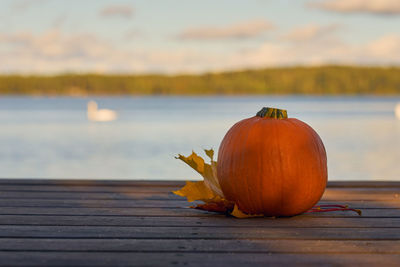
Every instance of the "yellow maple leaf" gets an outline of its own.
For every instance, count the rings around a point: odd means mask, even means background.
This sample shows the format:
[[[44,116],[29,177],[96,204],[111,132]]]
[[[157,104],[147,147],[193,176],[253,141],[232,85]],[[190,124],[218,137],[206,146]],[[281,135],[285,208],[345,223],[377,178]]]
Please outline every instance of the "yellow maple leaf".
[[[217,176],[217,162],[213,160],[214,151],[211,149],[209,150],[205,150],[206,154],[211,158],[211,164],[205,163],[203,158],[199,157],[194,151],[190,156],[186,157],[180,154],[175,158],[182,160],[195,170],[202,175],[204,179],[203,183],[198,184],[195,188],[194,185],[190,185],[190,189],[194,190],[193,195],[197,195],[199,190],[203,192],[208,192],[207,189],[211,190],[215,196],[220,196],[218,197],[225,198],[220,187]],[[190,190],[186,187],[185,194],[191,194]],[[190,195],[191,200],[196,197]],[[180,190],[174,192],[178,192],[178,196]],[[194,200],[200,200],[199,198]]]
[[[175,191],[172,192],[175,194],[184,197],[186,197],[189,202],[192,202],[198,200],[204,201],[216,197],[215,193],[207,186],[205,185],[204,181],[193,182],[187,181],[185,186],[179,190]]]
[[[210,159],[210,164],[204,162],[204,159],[199,156],[194,152],[188,157],[179,154],[176,158],[183,161],[199,173],[204,179],[203,181],[191,182],[187,181],[185,186],[178,190],[172,192],[175,194],[184,197],[186,197],[189,202],[198,201],[202,201],[206,204],[199,204],[192,208],[229,214],[238,218],[258,217],[261,215],[249,215],[242,212],[234,202],[226,200],[219,184],[217,173],[217,162],[213,160],[214,153],[213,149],[208,150],[204,149],[205,153]]]
[[[264,217],[264,215],[262,214],[247,214],[241,211],[235,203],[233,210],[230,214],[233,216],[237,218],[243,218],[260,217]]]

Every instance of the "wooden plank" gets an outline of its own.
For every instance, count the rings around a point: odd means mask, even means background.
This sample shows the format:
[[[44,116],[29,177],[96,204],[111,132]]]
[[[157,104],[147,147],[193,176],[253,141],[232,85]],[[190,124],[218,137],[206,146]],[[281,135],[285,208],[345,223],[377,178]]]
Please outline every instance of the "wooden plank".
[[[26,192],[17,191],[19,192],[7,191],[5,192],[0,192],[0,201],[9,199],[13,200],[18,199],[27,199],[25,200],[33,199],[42,200],[49,199],[55,199],[72,200],[76,199],[109,200],[122,200],[145,199],[154,199],[165,200],[170,199],[186,201],[186,198],[176,195],[169,191],[163,192],[90,192],[48,192],[50,191],[40,192],[41,191],[34,192],[30,191]]]
[[[130,180],[102,179],[59,179],[61,178],[53,179],[40,179],[36,178],[24,179],[20,179],[14,178],[10,179],[0,178],[0,185],[20,185],[24,186],[29,185],[33,186],[42,185],[49,185],[88,186],[94,187],[99,186],[116,186],[120,187],[129,186],[141,186],[146,187],[159,186],[157,187],[164,186],[168,187],[175,186],[177,187],[185,185],[185,181],[169,180]]]
[[[102,200],[134,200],[138,199],[167,200],[175,200],[186,201],[185,198],[175,195],[170,192],[162,192],[154,193],[146,192],[104,193],[68,192],[10,192],[0,192],[0,203],[9,200],[21,201],[26,200],[26,201],[35,200],[44,200],[48,199],[55,200],[72,200],[76,199],[79,200],[83,199]],[[396,201],[400,202],[400,192],[355,192],[351,191],[343,192],[335,192],[327,191],[322,198],[323,201],[351,201],[355,200],[366,201]]]
[[[150,197],[148,198],[120,200],[116,199],[110,200],[97,200],[75,199],[71,200],[59,199],[0,199],[0,211],[2,207],[30,207],[34,208],[47,207],[66,207],[64,208],[82,207],[101,208],[106,207],[125,208],[133,207],[166,208],[188,207],[192,206],[196,203],[190,203],[182,199],[178,200],[173,198],[167,200]],[[330,201],[322,201],[318,203],[319,205],[328,204],[335,204],[348,205],[354,208],[400,208],[400,201],[396,200],[363,201],[357,200],[346,201],[336,200]]]
[[[113,216],[117,215],[132,216],[198,216],[210,216],[210,213],[204,211],[192,209],[186,207],[178,208],[134,208],[130,207],[126,208],[107,208],[103,207],[95,208],[82,207],[74,208],[65,208],[43,207],[35,207],[34,209],[29,207],[20,207],[16,208],[12,207],[0,207],[0,215],[48,215],[57,216],[61,215],[76,216],[84,215],[97,216]],[[214,216],[225,216],[223,215],[211,214]]]
[[[327,187],[331,188],[335,188],[333,187],[340,188],[391,188],[400,188],[400,181],[393,181],[380,180],[376,181],[328,181]]]
[[[0,185],[0,192],[68,192],[91,193],[167,193],[178,189],[181,187],[173,186],[134,186],[136,185],[128,186],[102,186],[98,185],[94,186],[87,185],[83,186],[71,185]]]
[[[14,191],[8,188],[0,188],[0,199],[15,199],[30,198],[37,199],[41,198],[70,199],[80,199],[84,198],[91,199],[146,199],[150,198],[155,199],[168,199],[185,200],[185,198],[177,196],[171,193],[177,188],[170,187],[157,187],[144,189],[142,188],[129,188],[111,187],[108,191],[102,187],[96,187],[92,190],[88,187],[76,187],[72,188],[68,187],[57,187],[53,188],[37,186],[37,188],[27,187],[23,190],[19,191]],[[373,189],[369,188],[328,188],[323,195],[322,200],[333,201],[349,201],[353,200],[374,201],[396,200],[400,203],[400,189],[386,188]]]
[[[191,239],[282,239],[331,240],[396,240],[400,239],[400,232],[398,228],[294,228],[254,228],[248,227],[244,228],[236,227],[149,227],[134,226],[132,227],[94,226],[30,226],[8,225],[0,225],[0,237],[5,238],[27,237],[36,238],[99,238],[104,239],[111,238],[164,239],[170,238]]]
[[[34,199],[30,200],[11,199],[0,199],[0,207],[67,207],[89,207],[93,208],[112,207],[178,207],[187,207],[192,205],[186,201],[178,200],[168,200],[170,201],[163,200],[145,199],[141,199],[121,201],[115,200],[65,200],[61,199],[53,200],[55,199],[38,200]]]
[[[61,184],[49,185],[43,184],[23,185],[25,184],[13,185],[6,184],[4,185],[0,185],[0,192],[68,192],[95,193],[124,192],[128,193],[141,192],[157,193],[158,192],[169,192],[180,188],[183,186],[173,185],[161,185],[155,184],[150,186],[136,185],[130,185],[118,186],[120,185],[108,186],[96,184],[92,186],[90,185]],[[326,191],[335,192],[347,192],[351,191],[357,193],[357,192],[366,193],[386,193],[384,192],[395,194],[400,192],[400,187],[394,187],[379,187],[375,188],[369,187],[327,187]]]
[[[191,209],[185,206],[186,207],[138,207],[134,208],[130,207],[123,208],[109,207],[97,207],[93,208],[85,207],[33,207],[35,208],[29,207],[0,207],[0,215],[47,215],[58,216],[62,215],[75,216],[121,216],[119,215],[128,216],[146,216],[150,217],[155,216],[170,216],[174,217],[183,216],[189,216],[193,217],[204,216],[208,217],[211,216],[226,216],[195,209]],[[396,218],[400,217],[400,209],[382,208],[377,209],[371,208],[364,209],[362,209],[363,214],[361,218],[374,217],[391,217]],[[327,217],[358,217],[360,216],[350,211],[334,211],[336,212],[318,213],[311,213],[300,216]]]
[[[272,265],[295,266],[341,266],[345,265],[352,266],[398,266],[400,262],[400,255],[382,254],[335,254],[284,254],[262,253],[198,253],[194,252],[190,253],[162,253],[158,252],[150,253],[137,252],[139,253],[125,252],[115,253],[111,252],[25,252],[0,252],[0,266],[104,266],[206,266],[261,266]]]
[[[168,217],[160,216],[146,217],[138,216],[134,217],[120,216],[40,216],[14,215],[0,215],[0,225],[24,225],[69,226],[147,226],[162,227],[166,226],[183,227],[258,227],[281,228],[346,228],[350,227],[355,228],[400,228],[400,218],[373,218],[351,217],[346,218],[316,217],[299,216],[290,218],[256,218],[243,220],[232,218],[210,216],[206,217]]]
[[[301,253],[305,254],[318,253],[338,253],[342,254],[357,253],[363,253],[400,254],[400,240],[391,241],[383,240],[359,241],[361,240],[212,240],[190,239],[154,239],[150,240],[142,239],[109,239],[105,241],[100,239],[57,239],[5,238],[0,240],[0,251],[39,251],[46,252],[67,251],[71,252],[75,251],[88,252],[112,252],[110,251],[120,252],[196,252],[200,253],[205,252],[222,253],[226,252],[257,253]]]
[[[371,201],[392,200],[396,200],[400,202],[400,189],[384,188],[375,189],[367,188],[369,189],[361,188],[328,188],[325,192],[321,200],[358,200]]]
[[[185,185],[185,181],[169,180],[143,180],[137,179],[115,180],[106,179],[102,180],[96,179],[42,179],[35,178],[25,179],[15,179],[17,178],[8,179],[2,178],[0,181],[0,185],[67,185],[74,186],[72,185],[81,186],[142,186],[146,187],[157,186],[175,186],[177,187]],[[382,188],[384,187],[389,188],[400,187],[400,181],[389,181],[381,180],[379,181],[328,181],[328,187],[340,187],[349,188],[353,187],[358,188]]]
[[[81,192],[77,193],[67,192],[0,192],[0,202],[8,200],[14,200],[18,201],[27,200],[44,200],[48,199],[55,200],[72,200],[76,199],[108,200],[140,200],[144,199],[155,200],[175,200],[186,201],[186,198],[175,195],[170,192],[150,193],[108,193],[89,193]],[[396,201],[400,202],[400,194],[394,193],[359,193],[349,191],[351,192],[328,192],[322,197],[322,201]]]
[[[65,201],[70,200],[74,201],[81,200],[93,200],[91,201],[106,200],[102,202],[109,202],[109,200],[125,200],[129,201],[136,200],[169,200],[186,201],[186,198],[181,197],[173,194],[169,192],[152,194],[144,193],[87,193],[57,192],[0,192],[0,204],[9,201],[25,201],[29,202],[32,200],[51,200],[49,201],[58,200],[63,200]]]

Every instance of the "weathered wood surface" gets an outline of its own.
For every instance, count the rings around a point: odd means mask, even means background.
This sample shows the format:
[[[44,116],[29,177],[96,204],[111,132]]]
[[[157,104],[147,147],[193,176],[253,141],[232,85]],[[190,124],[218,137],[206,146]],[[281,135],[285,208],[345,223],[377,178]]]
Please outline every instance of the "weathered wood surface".
[[[288,266],[361,265],[400,266],[400,182],[330,182],[320,204],[345,204],[362,209],[363,216],[350,212],[310,213],[290,218],[265,218],[237,219],[189,208],[190,204],[183,199],[170,193],[184,184],[172,181],[44,180],[26,180],[0,179],[0,266],[214,266],[241,266],[248,265],[263,266],[277,264]]]

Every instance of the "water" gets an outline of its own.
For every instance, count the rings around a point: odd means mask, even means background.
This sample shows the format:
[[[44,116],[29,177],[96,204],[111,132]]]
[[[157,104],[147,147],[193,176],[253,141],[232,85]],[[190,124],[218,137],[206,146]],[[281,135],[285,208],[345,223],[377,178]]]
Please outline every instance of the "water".
[[[329,180],[400,180],[400,121],[395,118],[393,109],[400,98],[389,98],[355,97],[347,98],[309,97],[261,97],[153,97],[95,98],[100,107],[115,109],[119,115],[118,121],[103,123],[89,122],[86,118],[86,104],[89,99],[63,98],[0,98],[0,177],[9,178],[98,178],[133,179],[196,179],[200,177],[183,163],[173,158],[178,152],[188,156],[192,149],[199,152],[204,148],[217,148],[227,130],[237,121],[252,116],[263,106],[272,106],[287,109],[290,117],[295,117],[304,121],[310,125],[318,132],[325,144],[328,155]]]

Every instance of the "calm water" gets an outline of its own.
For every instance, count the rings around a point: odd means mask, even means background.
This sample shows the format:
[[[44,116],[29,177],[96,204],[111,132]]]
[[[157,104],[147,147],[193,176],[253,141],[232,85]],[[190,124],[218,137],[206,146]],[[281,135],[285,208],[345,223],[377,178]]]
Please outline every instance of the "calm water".
[[[55,98],[0,98],[0,177],[33,178],[87,178],[146,179],[195,179],[200,177],[181,162],[173,158],[178,153],[188,154],[193,150],[200,152],[202,148],[217,148],[227,130],[237,121],[252,116],[263,106],[274,106],[287,109],[290,117],[295,117],[304,121],[313,127],[320,135],[327,149],[330,180],[358,179],[373,180],[400,180],[400,121],[395,118],[393,111],[396,103],[400,102],[400,98],[336,98],[314,97],[234,97],[202,98],[172,97],[146,97],[130,98],[95,98],[100,107],[115,109],[119,115],[118,121],[102,123],[89,122],[86,118],[86,104],[89,99]]]

